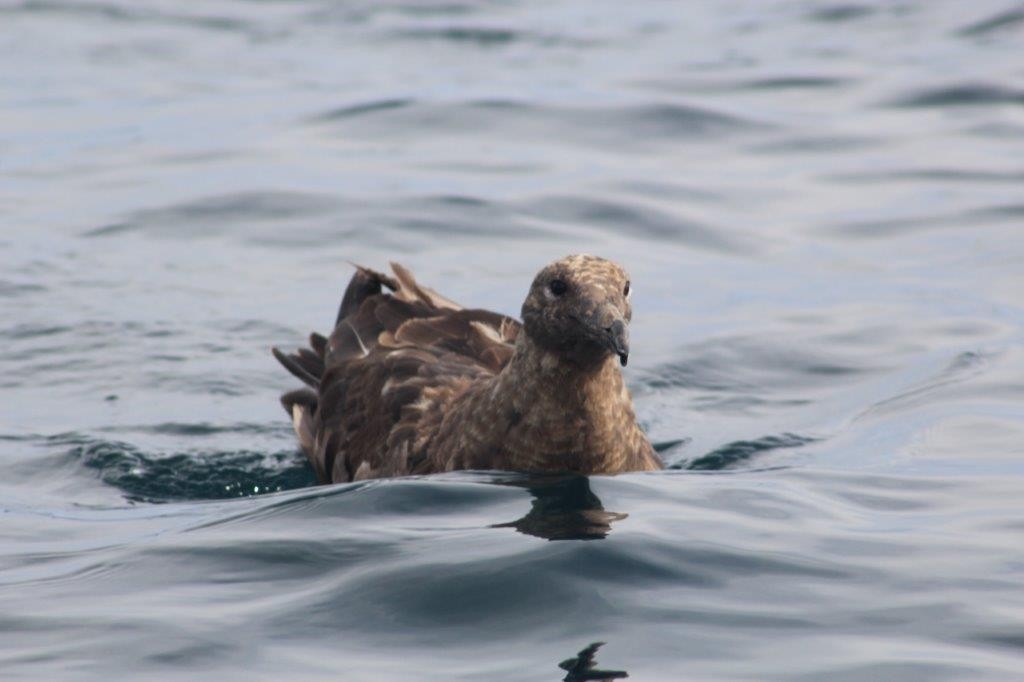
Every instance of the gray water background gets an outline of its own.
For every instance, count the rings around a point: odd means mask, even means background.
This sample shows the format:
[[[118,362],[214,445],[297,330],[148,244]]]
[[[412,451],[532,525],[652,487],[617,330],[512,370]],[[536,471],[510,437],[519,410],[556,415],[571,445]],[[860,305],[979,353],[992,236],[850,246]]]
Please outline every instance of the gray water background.
[[[598,665],[640,680],[1024,680],[1024,5],[1010,0],[886,2],[436,2],[0,0],[0,670],[4,679],[189,679],[562,680],[559,663],[599,640]],[[541,479],[485,472],[315,488],[276,397],[295,385],[267,352],[328,328],[353,261],[380,268],[394,258],[453,299],[515,315],[535,270],[562,254],[584,251],[620,260],[634,279],[633,353],[626,373],[642,422],[674,468],[663,473],[586,479]]]

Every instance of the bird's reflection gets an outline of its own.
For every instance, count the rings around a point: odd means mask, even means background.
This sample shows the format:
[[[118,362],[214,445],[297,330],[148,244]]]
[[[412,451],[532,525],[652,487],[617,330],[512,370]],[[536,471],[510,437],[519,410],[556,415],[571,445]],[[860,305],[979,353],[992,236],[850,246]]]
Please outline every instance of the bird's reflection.
[[[594,642],[579,652],[576,657],[568,659],[559,663],[559,667],[568,672],[562,682],[584,682],[616,680],[626,678],[630,675],[625,671],[619,670],[604,670],[596,669],[595,655],[599,648],[604,645],[604,642]]]
[[[534,496],[529,513],[517,520],[492,526],[514,528],[521,533],[552,540],[592,540],[605,538],[611,529],[612,522],[626,518],[627,514],[605,511],[600,499],[592,492],[587,477],[576,475],[545,475],[502,481],[502,484],[526,488]]]

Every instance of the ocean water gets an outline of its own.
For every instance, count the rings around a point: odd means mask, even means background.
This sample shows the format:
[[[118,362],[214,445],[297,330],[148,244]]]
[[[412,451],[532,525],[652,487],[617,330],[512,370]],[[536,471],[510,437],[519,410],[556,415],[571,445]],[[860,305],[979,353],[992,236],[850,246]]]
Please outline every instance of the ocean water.
[[[1010,0],[596,2],[237,0],[0,0],[0,660],[2,679],[576,680],[941,680],[1024,680],[1024,4]],[[581,250],[614,258],[630,269],[634,286],[633,352],[626,372],[640,418],[671,468],[661,473],[584,478],[481,472],[315,487],[277,398],[296,383],[268,354],[329,326],[353,262],[380,268],[395,259],[454,300],[515,315],[535,271],[552,259]]]

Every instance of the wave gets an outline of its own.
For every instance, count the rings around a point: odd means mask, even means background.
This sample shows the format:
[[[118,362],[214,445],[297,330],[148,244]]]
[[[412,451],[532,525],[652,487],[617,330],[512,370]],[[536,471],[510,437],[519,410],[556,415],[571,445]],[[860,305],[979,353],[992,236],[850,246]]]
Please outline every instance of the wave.
[[[263,452],[244,450],[158,454],[147,453],[128,443],[84,437],[67,452],[69,457],[96,471],[103,482],[120,490],[128,501],[156,503],[173,501],[222,499],[252,496],[308,487],[316,483],[315,475],[304,456],[294,451]]]

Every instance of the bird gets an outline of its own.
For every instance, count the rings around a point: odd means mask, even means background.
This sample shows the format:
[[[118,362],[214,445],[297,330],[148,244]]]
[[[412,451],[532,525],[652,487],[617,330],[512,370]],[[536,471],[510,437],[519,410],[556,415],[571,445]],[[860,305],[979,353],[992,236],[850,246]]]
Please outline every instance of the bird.
[[[570,255],[546,265],[534,278],[521,309],[522,321],[484,309],[466,308],[418,283],[408,268],[392,262],[390,275],[358,265],[345,290],[331,335],[310,334],[308,347],[286,354],[276,347],[270,349],[278,361],[306,386],[280,396],[301,447],[321,484],[465,470],[500,470],[594,475],[663,469],[663,465],[637,421],[631,395],[620,372],[629,357],[628,325],[631,319],[631,282],[623,266],[593,255]]]

